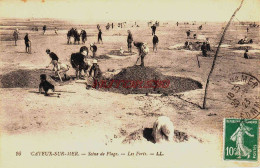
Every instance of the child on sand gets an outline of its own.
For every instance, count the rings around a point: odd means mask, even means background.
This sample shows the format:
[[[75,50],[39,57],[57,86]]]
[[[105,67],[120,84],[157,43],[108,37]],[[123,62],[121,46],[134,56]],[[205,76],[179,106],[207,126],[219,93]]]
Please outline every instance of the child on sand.
[[[54,85],[53,85],[46,80],[46,75],[45,74],[41,74],[40,77],[41,83],[39,85],[39,92],[42,93],[42,88],[44,91],[45,96],[49,96],[48,91],[50,89],[52,89],[53,93],[55,90]]]
[[[45,24],[43,27],[43,36],[45,33],[47,28]]]
[[[196,39],[197,39],[197,34],[193,34],[193,38]]]
[[[29,36],[27,32],[24,38],[25,44],[26,49],[25,47],[27,53],[31,52],[30,51],[30,42],[32,41],[29,40]]]
[[[211,51],[211,48],[209,38],[206,38],[206,43],[205,41],[206,45],[206,49],[207,51]]]
[[[247,59],[249,59],[248,50],[249,49],[246,49],[244,54],[244,58]]]
[[[47,66],[45,67],[48,68],[49,66],[49,65],[53,64],[53,71],[56,66],[57,66],[59,58],[58,57],[55,53],[49,51],[51,50],[47,49],[46,48],[46,53],[50,56],[51,60],[50,64]]]
[[[152,33],[152,35],[155,35],[156,29],[156,25],[154,23],[152,27],[151,25]]]
[[[101,79],[102,75],[102,73],[97,62],[97,60],[93,60],[93,64],[90,69],[89,73],[89,77],[92,77],[94,82],[93,84],[95,84],[91,87],[95,88],[98,88],[99,84],[99,80]],[[86,87],[89,88],[89,86]]]
[[[58,30],[56,26],[54,30],[56,35],[58,35]]]
[[[90,50],[91,50],[93,54],[93,58],[95,58],[97,50],[97,46],[95,44],[91,43],[90,46]]]
[[[187,34],[187,38],[191,37],[190,36],[191,31],[189,30],[185,33]]]

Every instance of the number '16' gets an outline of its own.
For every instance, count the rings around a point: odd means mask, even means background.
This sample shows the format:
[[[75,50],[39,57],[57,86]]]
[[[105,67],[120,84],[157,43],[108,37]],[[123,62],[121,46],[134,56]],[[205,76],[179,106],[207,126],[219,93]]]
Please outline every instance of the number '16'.
[[[232,147],[226,147],[226,156],[233,156],[234,152],[235,150],[237,150]]]

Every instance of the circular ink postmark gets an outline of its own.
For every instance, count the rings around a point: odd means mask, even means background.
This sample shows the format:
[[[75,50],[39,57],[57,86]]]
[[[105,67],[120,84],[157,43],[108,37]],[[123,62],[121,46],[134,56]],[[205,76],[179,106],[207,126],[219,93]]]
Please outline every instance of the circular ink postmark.
[[[237,113],[239,113],[240,118],[244,118],[251,119],[257,118],[260,114],[259,89],[260,83],[258,79],[254,76],[248,73],[242,72],[232,73],[229,79],[229,82],[231,85],[228,92],[226,96],[228,100],[229,103],[235,108]]]

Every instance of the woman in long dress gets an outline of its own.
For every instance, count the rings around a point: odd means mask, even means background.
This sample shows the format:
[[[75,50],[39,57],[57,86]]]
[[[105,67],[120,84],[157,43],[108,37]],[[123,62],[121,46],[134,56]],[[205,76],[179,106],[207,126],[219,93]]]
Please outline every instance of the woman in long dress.
[[[19,33],[18,28],[14,31],[13,35],[15,42],[15,46],[17,46],[17,42]]]
[[[236,150],[235,155],[239,157],[237,158],[241,158],[241,156],[245,157],[250,158],[250,153],[252,152],[251,149],[250,149],[244,145],[244,135],[246,134],[251,137],[253,137],[255,136],[249,133],[249,131],[253,128],[251,128],[247,126],[242,122],[235,132],[233,134],[230,139],[231,139],[231,140],[236,142]]]

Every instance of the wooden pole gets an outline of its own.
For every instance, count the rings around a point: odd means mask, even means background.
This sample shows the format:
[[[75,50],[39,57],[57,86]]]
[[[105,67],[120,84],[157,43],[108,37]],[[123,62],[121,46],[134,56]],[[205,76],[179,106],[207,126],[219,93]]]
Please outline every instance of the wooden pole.
[[[198,55],[196,56],[197,58],[198,67],[200,68],[200,64],[199,60]]]
[[[211,69],[208,75],[208,76],[205,89],[204,98],[203,104],[202,108],[205,109],[206,107],[207,92],[210,78],[214,69],[216,61],[220,48],[221,45],[224,39],[224,37],[226,33],[227,30],[236,14],[240,9],[241,8],[244,1],[245,0],[241,0],[240,6],[237,8],[231,17],[229,21],[224,30],[219,43],[215,54],[214,57]]]

